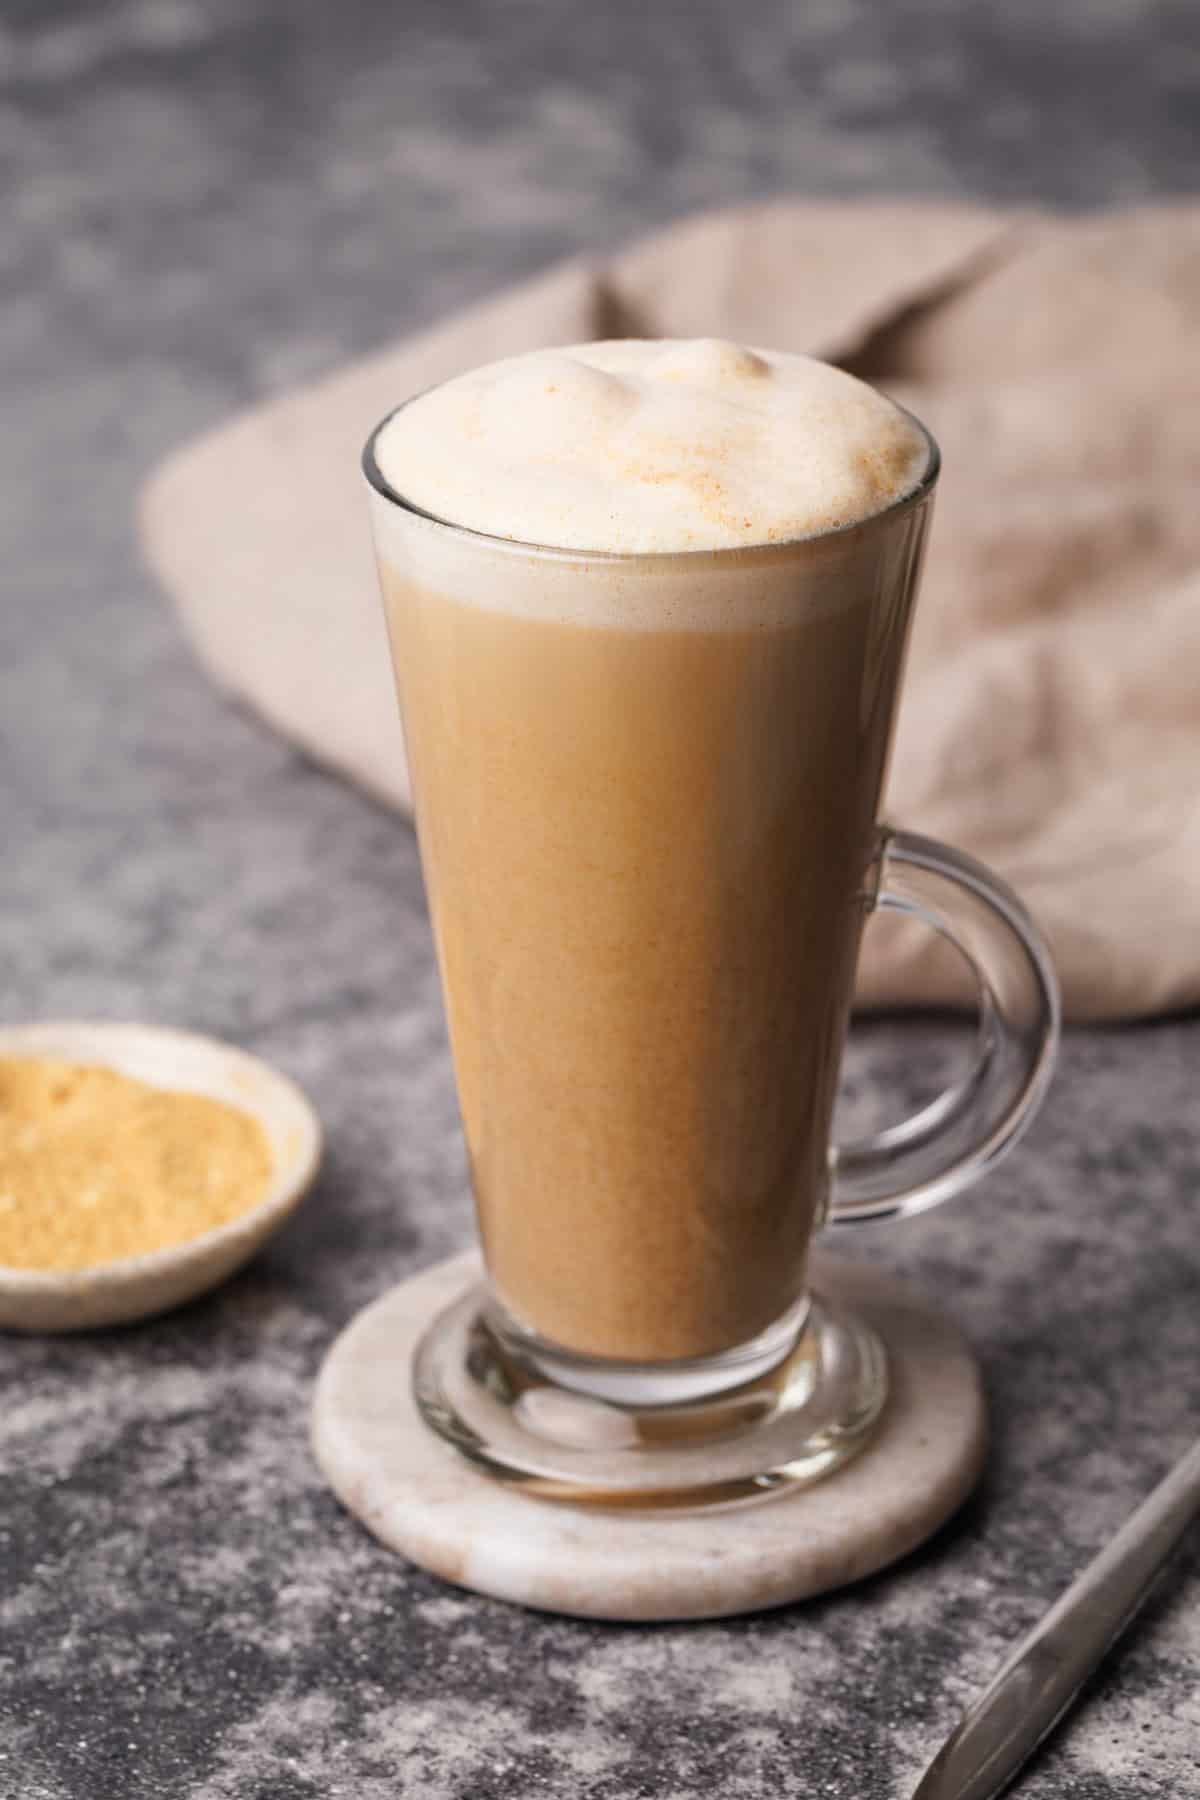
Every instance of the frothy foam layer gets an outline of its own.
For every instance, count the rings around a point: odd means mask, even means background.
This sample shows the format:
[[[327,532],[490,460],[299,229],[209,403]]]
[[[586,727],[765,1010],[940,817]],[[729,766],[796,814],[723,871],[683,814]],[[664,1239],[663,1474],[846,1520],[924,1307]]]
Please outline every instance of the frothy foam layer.
[[[376,440],[376,460],[386,481],[408,502],[442,520],[496,536],[571,550],[665,553],[766,545],[811,537],[871,517],[916,488],[928,465],[928,442],[906,414],[866,384],[817,360],[707,340],[619,340],[534,352],[486,365],[422,395],[395,414]]]

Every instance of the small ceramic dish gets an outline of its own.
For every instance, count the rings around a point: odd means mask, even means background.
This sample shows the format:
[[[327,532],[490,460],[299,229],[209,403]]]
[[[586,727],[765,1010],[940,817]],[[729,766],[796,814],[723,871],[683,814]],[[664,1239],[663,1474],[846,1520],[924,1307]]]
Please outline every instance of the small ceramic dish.
[[[321,1129],[314,1109],[296,1085],[262,1061],[221,1041],[159,1026],[97,1022],[55,1022],[0,1027],[0,1055],[55,1058],[79,1064],[102,1065],[158,1087],[202,1094],[238,1106],[258,1120],[272,1149],[273,1173],[267,1193],[256,1205],[212,1231],[172,1246],[79,1271],[40,1271],[0,1266],[0,1328],[19,1331],[69,1332],[122,1323],[163,1312],[214,1286],[249,1259],[298,1204],[314,1179],[321,1153]]]

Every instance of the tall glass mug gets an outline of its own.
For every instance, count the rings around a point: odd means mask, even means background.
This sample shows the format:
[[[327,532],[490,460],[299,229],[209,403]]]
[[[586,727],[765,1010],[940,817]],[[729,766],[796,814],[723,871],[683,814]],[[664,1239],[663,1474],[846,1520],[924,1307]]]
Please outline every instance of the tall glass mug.
[[[1057,1028],[1057,988],[1045,946],[1015,894],[968,856],[876,822],[938,461],[934,444],[920,489],[856,526],[769,548],[640,554],[589,554],[496,538],[437,520],[411,506],[381,475],[371,438],[365,468],[487,1279],[434,1322],[417,1353],[414,1388],[426,1421],[479,1464],[542,1495],[639,1504],[720,1502],[823,1475],[864,1443],[886,1400],[886,1356],[870,1328],[807,1288],[809,1244],[823,1225],[918,1212],[958,1193],[998,1159],[1030,1119],[1049,1077]],[[863,921],[884,908],[915,916],[958,946],[979,984],[978,1056],[968,1077],[909,1122],[870,1140],[833,1146],[831,1122]]]

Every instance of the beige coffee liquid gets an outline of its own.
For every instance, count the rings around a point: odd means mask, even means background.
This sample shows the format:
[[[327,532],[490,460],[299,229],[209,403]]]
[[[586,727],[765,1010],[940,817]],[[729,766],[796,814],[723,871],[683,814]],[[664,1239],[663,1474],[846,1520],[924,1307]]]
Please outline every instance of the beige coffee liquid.
[[[826,1194],[830,1117],[924,509],[902,510],[885,524],[730,554],[547,557],[440,526],[376,497],[377,536],[460,1097],[486,1256],[499,1294],[522,1322],[569,1349],[612,1358],[659,1359],[711,1354],[749,1339],[777,1320],[801,1292],[807,1245]]]

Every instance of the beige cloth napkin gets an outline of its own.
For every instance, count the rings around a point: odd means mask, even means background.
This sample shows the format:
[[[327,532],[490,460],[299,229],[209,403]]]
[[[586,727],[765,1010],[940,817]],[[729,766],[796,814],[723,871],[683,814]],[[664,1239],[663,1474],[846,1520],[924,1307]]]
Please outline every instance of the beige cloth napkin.
[[[946,464],[901,713],[886,810],[890,819],[956,843],[988,861],[1017,887],[1050,935],[1073,1017],[1136,1015],[1200,1000],[1200,207],[1180,205],[1079,221],[941,205],[781,203],[690,220],[597,267],[575,262],[439,327],[251,412],[177,452],[149,481],[141,510],[146,550],[211,672],[318,757],[403,807],[409,794],[373,572],[357,459],[368,429],[398,399],[461,368],[533,345],[619,335],[723,335],[838,359],[911,405],[940,437]],[[947,965],[924,935],[869,935],[860,988],[867,1002],[922,1002],[958,997]]]

